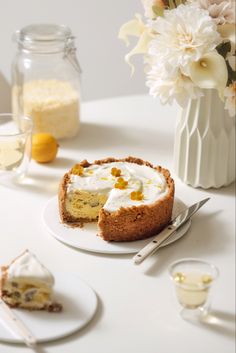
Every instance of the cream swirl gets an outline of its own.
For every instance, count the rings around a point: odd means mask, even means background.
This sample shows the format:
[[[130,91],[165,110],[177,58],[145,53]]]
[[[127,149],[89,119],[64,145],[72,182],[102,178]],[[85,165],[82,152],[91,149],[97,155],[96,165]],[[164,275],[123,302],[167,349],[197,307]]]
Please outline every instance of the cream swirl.
[[[44,283],[48,286],[52,286],[54,283],[54,278],[52,274],[47,270],[45,266],[40,263],[36,256],[27,250],[21,255],[13,261],[10,265],[8,269],[8,278],[11,280],[17,279],[18,280],[26,280],[34,282],[37,281]]]
[[[164,176],[155,169],[145,165],[139,165],[135,163],[125,162],[113,162],[100,165],[94,164],[84,169],[83,173],[81,176],[73,174],[70,175],[70,181],[67,188],[67,193],[79,190],[100,193],[104,193],[108,194],[108,198],[103,208],[109,212],[114,212],[123,207],[139,206],[145,204],[151,204],[162,198],[167,194],[169,189]],[[113,168],[118,168],[121,172],[121,177],[129,183],[125,189],[120,189],[115,187],[118,178],[112,175],[111,170]],[[143,196],[143,200],[132,200],[130,196],[132,191],[141,191]]]

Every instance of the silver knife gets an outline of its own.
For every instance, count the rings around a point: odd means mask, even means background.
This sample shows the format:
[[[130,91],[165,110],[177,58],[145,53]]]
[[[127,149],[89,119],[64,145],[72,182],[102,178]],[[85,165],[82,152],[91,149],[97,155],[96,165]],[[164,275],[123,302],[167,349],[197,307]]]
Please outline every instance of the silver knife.
[[[133,258],[135,264],[139,264],[143,262],[146,258],[156,252],[159,247],[160,247],[162,243],[174,235],[179,228],[183,225],[210,199],[211,198],[207,198],[203,200],[194,204],[188,208],[184,211],[183,211],[172,220],[165,229],[160,232],[155,238],[136,254]]]
[[[4,323],[11,333],[20,335],[20,336],[27,346],[31,348],[35,348],[36,346],[36,339],[31,332],[19,318],[7,305],[0,297],[0,320],[2,319],[3,323]]]

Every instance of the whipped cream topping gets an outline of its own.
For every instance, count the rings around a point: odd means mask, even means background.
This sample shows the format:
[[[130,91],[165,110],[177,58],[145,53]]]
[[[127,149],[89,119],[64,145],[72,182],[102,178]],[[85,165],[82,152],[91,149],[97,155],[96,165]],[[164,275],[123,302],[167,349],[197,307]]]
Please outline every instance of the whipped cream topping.
[[[162,198],[167,194],[169,189],[164,176],[156,170],[146,165],[139,165],[135,163],[125,162],[113,162],[100,165],[91,165],[90,167],[84,168],[83,174],[81,176],[73,174],[70,177],[70,182],[68,183],[67,192],[72,192],[78,190],[82,190],[90,192],[103,193],[108,194],[108,198],[103,208],[109,212],[114,212],[122,207],[141,206],[139,205],[151,204]],[[118,178],[111,174],[111,168],[116,168],[121,170],[121,177],[128,182],[127,188],[123,189],[114,188]],[[141,191],[143,196],[143,200],[132,200],[130,194],[134,191]]]
[[[19,280],[38,281],[43,283],[51,287],[54,283],[54,278],[52,274],[47,270],[45,266],[40,263],[36,256],[27,250],[21,255],[13,261],[10,265],[8,269],[8,279],[12,280],[14,279]]]

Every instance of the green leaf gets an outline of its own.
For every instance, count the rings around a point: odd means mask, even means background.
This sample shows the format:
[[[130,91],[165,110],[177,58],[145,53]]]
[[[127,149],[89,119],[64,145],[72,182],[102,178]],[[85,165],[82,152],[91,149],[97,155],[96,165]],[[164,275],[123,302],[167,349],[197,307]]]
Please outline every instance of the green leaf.
[[[163,17],[164,13],[164,8],[163,8],[156,6],[152,6],[152,10],[153,12],[156,16],[160,16]]]

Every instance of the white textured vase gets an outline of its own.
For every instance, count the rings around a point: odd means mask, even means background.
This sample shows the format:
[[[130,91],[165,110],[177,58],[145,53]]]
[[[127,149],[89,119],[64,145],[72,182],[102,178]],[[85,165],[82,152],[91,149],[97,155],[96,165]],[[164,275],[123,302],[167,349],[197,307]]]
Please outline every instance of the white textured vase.
[[[230,117],[224,107],[224,103],[220,100],[216,90],[204,90],[204,97],[194,100],[190,100],[187,107],[182,110],[178,118],[175,135],[174,158],[174,166],[176,174],[182,181],[195,187],[209,188],[212,187],[217,188],[228,185],[235,180],[235,117]]]

